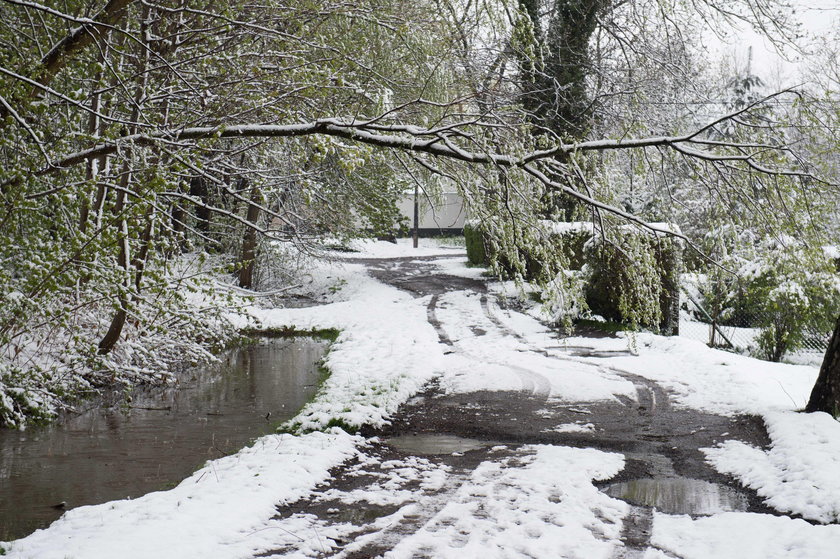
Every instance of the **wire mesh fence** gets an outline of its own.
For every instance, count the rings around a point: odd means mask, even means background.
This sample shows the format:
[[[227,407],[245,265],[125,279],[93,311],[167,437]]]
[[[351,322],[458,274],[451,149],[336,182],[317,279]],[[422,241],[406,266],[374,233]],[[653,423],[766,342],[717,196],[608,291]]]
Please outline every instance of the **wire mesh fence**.
[[[817,365],[821,363],[831,337],[832,331],[824,332],[806,325],[797,337],[797,341],[792,347],[784,348],[778,356],[778,350],[767,339],[769,335],[767,331],[776,318],[770,313],[753,312],[748,316],[732,316],[723,321],[714,320],[698,300],[687,293],[681,295],[679,336],[701,341],[711,347],[727,349],[762,359],[780,360],[787,362],[802,364]],[[777,359],[771,356],[775,351]]]

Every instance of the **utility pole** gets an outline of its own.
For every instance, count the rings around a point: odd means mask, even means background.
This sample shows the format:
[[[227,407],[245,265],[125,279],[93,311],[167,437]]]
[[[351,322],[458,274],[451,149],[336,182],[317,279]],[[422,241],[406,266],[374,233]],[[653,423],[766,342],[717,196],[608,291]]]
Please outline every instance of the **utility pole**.
[[[418,241],[419,219],[419,204],[418,200],[419,194],[419,186],[415,182],[414,191],[414,197],[413,220],[413,248],[418,248]]]

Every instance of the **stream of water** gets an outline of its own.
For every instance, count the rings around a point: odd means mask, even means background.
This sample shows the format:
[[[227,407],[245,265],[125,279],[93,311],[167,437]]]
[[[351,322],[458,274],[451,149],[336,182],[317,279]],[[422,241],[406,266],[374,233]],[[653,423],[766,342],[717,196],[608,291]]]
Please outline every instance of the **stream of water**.
[[[235,452],[259,436],[274,432],[278,423],[290,418],[316,393],[319,377],[318,366],[328,343],[311,337],[265,341],[229,352],[220,364],[189,372],[175,387],[136,391],[130,400],[111,407],[102,404],[54,425],[29,428],[22,431],[0,430],[0,542],[25,536],[59,518],[64,510],[78,506],[134,497],[173,486],[211,459]]]

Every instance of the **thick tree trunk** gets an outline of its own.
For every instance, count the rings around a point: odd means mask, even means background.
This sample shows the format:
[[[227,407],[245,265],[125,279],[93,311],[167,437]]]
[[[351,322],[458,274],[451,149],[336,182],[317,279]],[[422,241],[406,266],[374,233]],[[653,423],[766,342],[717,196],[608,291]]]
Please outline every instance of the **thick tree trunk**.
[[[196,222],[196,229],[204,234],[210,231],[210,223],[211,213],[209,208],[212,204],[209,198],[209,193],[206,178],[199,176],[190,179],[189,194],[200,199],[201,204],[196,204],[195,208]]]
[[[127,298],[121,295],[119,299],[121,306],[116,312],[105,335],[98,345],[98,354],[105,355],[111,351],[119,339],[126,322],[127,316],[127,311],[125,307],[129,304]]]
[[[840,414],[840,316],[838,319],[832,337],[828,347],[816,382],[811,393],[809,401],[805,409],[806,412],[822,411],[831,414],[836,417]]]
[[[118,239],[119,244],[118,263],[123,272],[123,280],[117,298],[119,304],[108,330],[98,345],[98,354],[104,355],[109,353],[119,339],[126,321],[129,302],[129,292],[131,281],[129,268],[130,262],[130,253],[128,225],[124,214],[126,198],[126,192],[131,180],[131,165],[128,160],[124,163],[114,210],[114,215],[121,218]]]
[[[239,286],[243,288],[250,289],[253,284],[254,264],[256,256],[257,236],[257,232],[254,228],[250,227],[245,230],[243,240],[240,261]],[[260,208],[258,204],[261,198],[261,192],[256,184],[252,187],[251,194],[251,202],[248,207],[246,218],[248,222],[256,226],[260,216]]]

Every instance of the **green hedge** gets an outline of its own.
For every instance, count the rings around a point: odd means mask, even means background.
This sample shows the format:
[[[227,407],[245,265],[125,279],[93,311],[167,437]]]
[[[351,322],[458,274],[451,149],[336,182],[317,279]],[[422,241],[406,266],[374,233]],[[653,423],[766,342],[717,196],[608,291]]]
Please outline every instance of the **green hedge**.
[[[599,239],[587,245],[586,256],[587,263],[586,302],[592,312],[612,321],[632,324],[656,330],[665,335],[677,335],[679,327],[679,280],[682,269],[682,245],[677,239],[659,235],[655,237],[644,232],[627,229],[622,230],[624,235],[613,244],[605,243]]]
[[[682,244],[677,240],[660,234],[656,236],[628,227],[619,229],[622,238],[613,244],[603,243],[600,238],[593,238],[591,222],[557,223],[543,222],[536,241],[516,249],[519,258],[524,264],[524,279],[547,281],[561,272],[561,266],[571,270],[584,270],[586,279],[585,294],[587,304],[591,310],[609,320],[653,329],[667,335],[678,334],[679,292],[679,279],[682,268]],[[492,242],[477,223],[467,223],[464,228],[468,260],[471,265],[489,266],[495,261],[503,277],[515,277],[516,271],[504,254],[495,254]]]
[[[484,234],[478,225],[467,222],[464,226],[464,235],[468,261],[469,264],[475,266],[489,266],[489,260],[484,239]]]

